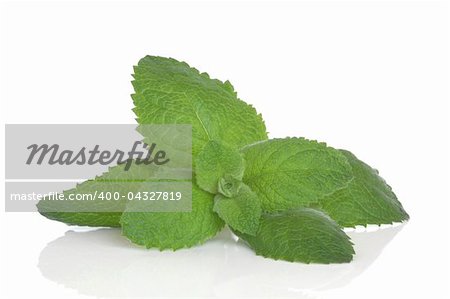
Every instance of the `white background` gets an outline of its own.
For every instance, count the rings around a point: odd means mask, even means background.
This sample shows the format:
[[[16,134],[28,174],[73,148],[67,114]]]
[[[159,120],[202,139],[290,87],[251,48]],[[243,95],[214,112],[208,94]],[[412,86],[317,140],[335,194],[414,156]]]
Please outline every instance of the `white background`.
[[[405,225],[370,233],[352,233],[357,252],[354,262],[346,265],[316,266],[271,261],[256,256],[242,244],[234,242],[226,231],[217,239],[201,247],[172,253],[141,249],[122,239],[118,230],[82,231],[31,213],[1,213],[1,298],[26,298],[38,296],[49,298],[83,298],[120,296],[189,296],[244,297],[257,296],[314,298],[449,298],[449,152],[449,10],[446,1],[384,1],[324,2],[320,1],[283,3],[231,2],[225,3],[77,2],[53,2],[3,2],[0,7],[0,91],[2,123],[133,123],[130,80],[133,65],[146,54],[168,56],[183,60],[216,78],[231,81],[242,99],[252,104],[263,114],[271,137],[302,136],[328,142],[331,146],[350,149],[360,158],[380,170],[382,175],[393,187],[412,219]]]

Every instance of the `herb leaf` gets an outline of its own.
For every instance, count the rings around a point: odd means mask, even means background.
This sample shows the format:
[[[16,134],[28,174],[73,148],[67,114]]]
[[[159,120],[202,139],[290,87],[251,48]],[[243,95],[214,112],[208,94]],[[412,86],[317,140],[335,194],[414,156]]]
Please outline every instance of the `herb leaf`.
[[[228,198],[220,194],[216,195],[215,198],[214,210],[229,226],[238,231],[251,235],[255,235],[259,226],[259,221],[262,211],[261,206],[256,194],[246,185],[242,185],[237,195],[233,197]]]
[[[40,214],[50,219],[66,223],[70,225],[112,227],[120,227],[120,218],[127,202],[127,199],[111,200],[81,201],[76,200],[72,201],[65,200],[61,201],[44,198],[36,205]],[[137,164],[133,163],[131,167],[128,171],[124,170],[125,164],[110,167],[108,171],[97,177],[79,184],[74,188],[64,191],[63,194],[66,199],[72,194],[90,194],[115,191],[124,194],[137,191],[140,186],[139,182],[151,181],[156,172],[156,167],[149,165]]]
[[[234,147],[239,148],[254,142],[267,139],[266,129],[261,116],[254,108],[239,99],[231,84],[227,80],[224,84],[218,80],[212,79],[205,73],[201,73],[187,64],[170,58],[151,56],[145,56],[134,69],[134,79],[133,84],[135,92],[132,96],[135,106],[134,111],[140,124],[192,124],[192,153],[194,158],[209,140],[217,140]]]
[[[324,144],[302,138],[286,138],[284,139],[273,139],[247,146],[242,149],[246,165],[243,181],[258,195],[264,211],[277,211],[304,206],[309,206],[313,204],[317,204],[320,198],[346,186],[353,177],[351,168],[345,156],[339,151]]]
[[[194,184],[192,184],[192,212],[142,212],[128,211],[131,205],[136,203],[133,201],[128,203],[127,208],[121,217],[122,233],[134,243],[144,246],[148,248],[171,249],[175,250],[194,246],[202,243],[216,235],[223,228],[224,223],[217,214],[213,212],[213,195],[202,190]]]
[[[320,207],[324,210],[336,221],[342,226],[347,227],[353,227],[357,225],[378,224],[391,224],[394,222],[401,222],[409,219],[409,216],[404,209],[389,185],[379,176],[377,171],[358,159],[350,151],[340,150],[347,158],[353,170],[354,179],[349,184],[346,188],[339,190],[328,196],[320,200]]]
[[[216,194],[220,191],[224,195],[230,196],[234,195],[236,191],[234,187],[243,177],[245,167],[243,158],[238,151],[217,141],[209,141],[197,157],[195,165],[196,181],[200,188],[211,193]]]
[[[300,208],[292,210],[288,210],[281,212],[270,214],[263,214],[260,222],[260,226],[256,236],[252,236],[235,231],[236,235],[241,238],[259,255],[277,260],[279,259],[293,262],[314,263],[345,263],[351,261],[354,253],[353,248],[348,236],[341,230],[338,224],[321,211],[309,208]]]
[[[106,173],[63,193],[66,195],[110,191],[113,183],[115,191],[126,193],[142,191],[145,182],[171,183],[176,182],[192,184],[192,212],[166,212],[146,211],[137,200],[98,201],[94,213],[83,201],[61,202],[43,199],[38,205],[39,212],[48,218],[76,225],[122,227],[123,235],[135,243],[149,248],[170,249],[175,250],[200,244],[217,234],[226,224],[259,255],[269,258],[308,263],[342,263],[351,261],[354,253],[352,243],[340,227],[373,224],[388,224],[410,219],[391,189],[376,171],[347,151],[337,150],[325,144],[303,138],[267,139],[267,132],[262,118],[253,107],[240,100],[230,83],[213,79],[184,63],[171,58],[145,56],[134,68],[133,93],[134,110],[139,124],[186,124],[188,131],[167,132],[163,128],[161,143],[174,151],[181,165],[161,170],[147,165],[134,165],[127,173],[122,165],[113,167]],[[153,141],[154,129],[140,126],[138,130],[144,137],[144,142]],[[188,178],[160,180],[161,176],[176,175],[181,170]],[[195,182],[190,179],[192,165],[194,166]],[[67,205],[76,212],[64,212]],[[189,131],[192,126],[192,153]],[[178,184],[167,186],[178,188]]]

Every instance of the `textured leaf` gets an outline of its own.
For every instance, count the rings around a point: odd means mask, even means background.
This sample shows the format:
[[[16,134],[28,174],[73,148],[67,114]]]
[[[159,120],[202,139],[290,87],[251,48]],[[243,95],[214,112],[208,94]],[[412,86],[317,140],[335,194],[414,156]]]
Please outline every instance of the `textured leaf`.
[[[341,230],[338,224],[321,211],[309,208],[300,208],[293,210],[288,210],[271,214],[263,214],[260,222],[260,226],[256,236],[252,236],[233,231],[242,239],[259,255],[277,260],[279,259],[293,262],[314,263],[345,263],[351,261],[354,253],[353,248],[348,236]]]
[[[378,174],[378,171],[359,160],[350,152],[342,150],[341,152],[346,156],[349,162],[352,167],[354,178],[346,188],[339,190],[328,196],[320,200],[320,207],[324,210],[336,221],[341,225],[347,227],[354,227],[355,225],[380,224],[390,224],[394,222],[401,222],[409,219],[409,215],[405,211],[390,187]]]
[[[45,217],[71,225],[89,226],[120,227],[120,219],[122,212],[125,208],[126,200],[124,199],[108,201],[102,201],[98,200],[94,202],[80,201],[56,201],[45,198],[37,204],[38,211]],[[137,191],[140,185],[136,182],[145,181],[141,178],[146,178],[150,179],[155,173],[155,168],[151,166],[140,164],[141,165],[133,164],[128,171],[124,171],[125,164],[112,167],[108,171],[92,180],[78,184],[75,188],[62,192],[67,199],[70,194],[91,194],[105,192],[119,192],[122,194]],[[54,212],[58,210],[62,212]]]
[[[209,140],[218,140],[234,147],[238,148],[254,142],[267,139],[266,129],[261,116],[256,111],[253,107],[238,99],[235,91],[230,83],[212,79],[205,73],[200,73],[185,63],[169,58],[147,56],[141,59],[135,69],[133,85],[136,93],[132,95],[135,106],[134,111],[140,124],[192,124],[192,152],[195,157]]]
[[[260,202],[254,192],[246,185],[242,185],[237,195],[233,197],[229,198],[219,194],[215,196],[214,210],[229,226],[238,231],[251,235],[255,235],[259,226],[259,221],[262,211]]]
[[[243,177],[245,167],[243,158],[238,151],[230,147],[224,145],[217,141],[209,141],[197,157],[195,166],[196,181],[200,188],[211,193],[216,194],[219,192],[219,182],[220,184],[220,190],[223,194],[232,196],[236,190],[233,188]]]
[[[302,138],[288,138],[284,139],[274,139],[257,143],[243,148],[242,152],[246,163],[246,168],[243,180],[259,197],[264,211],[278,211],[303,206],[309,206],[317,203],[320,198],[346,186],[352,178],[351,168],[344,155],[337,150],[320,143]]]
[[[129,212],[130,206],[138,202],[129,202],[126,210],[121,216],[122,234],[135,243],[150,248],[155,247],[161,250],[170,249],[174,250],[199,244],[216,235],[223,227],[224,223],[217,214],[213,212],[213,199],[214,195],[202,190],[194,184],[192,186],[192,212]]]

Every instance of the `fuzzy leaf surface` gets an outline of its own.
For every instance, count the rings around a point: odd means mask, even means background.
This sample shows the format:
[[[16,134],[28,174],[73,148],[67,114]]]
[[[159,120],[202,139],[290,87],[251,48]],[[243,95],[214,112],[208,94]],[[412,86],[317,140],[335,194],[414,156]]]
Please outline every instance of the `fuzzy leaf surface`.
[[[351,261],[354,253],[352,245],[349,238],[341,229],[338,224],[321,211],[309,208],[299,208],[297,209],[263,215],[260,221],[260,226],[256,236],[252,236],[235,231],[235,234],[242,239],[259,255],[277,260],[284,260],[292,262],[315,263],[329,264],[330,263],[347,263]]]
[[[238,151],[217,141],[209,141],[197,157],[195,165],[196,181],[200,188],[216,195],[219,191],[219,184],[224,187],[220,189],[225,189],[227,183],[233,185],[234,181],[240,181],[243,176],[245,167],[243,158]],[[233,189],[230,185],[228,189]]]
[[[71,225],[102,227],[119,227],[121,214],[125,208],[126,200],[120,199],[121,200],[104,201],[98,200],[94,202],[78,201],[56,201],[45,198],[37,204],[38,211],[45,217]],[[124,170],[125,165],[119,165],[109,168],[109,170],[101,175],[77,185],[76,187],[63,192],[65,198],[79,194],[91,194],[105,192],[118,192],[122,194],[139,190],[139,183],[154,176],[156,168],[146,165],[134,163],[128,171]],[[66,212],[69,208],[71,212]]]
[[[354,178],[346,188],[337,191],[332,194],[321,199],[319,206],[343,227],[353,227],[357,225],[380,224],[391,224],[395,222],[400,222],[408,220],[409,216],[406,212],[389,185],[379,176],[377,171],[358,159],[350,151],[340,150],[347,158],[352,168]]]
[[[334,192],[339,189],[346,187],[349,182],[353,177],[351,167],[343,153],[322,143],[301,138],[286,138],[284,139],[273,139],[256,143],[245,147],[241,150],[244,156],[246,167],[243,180],[257,195],[261,202],[264,211],[278,211],[300,207],[307,207],[318,203],[319,199]]]
[[[139,203],[133,201],[128,203],[127,208],[121,217],[122,233],[134,243],[149,248],[157,248],[161,250],[168,249],[174,250],[191,247],[202,243],[216,235],[223,228],[224,223],[217,214],[213,212],[214,195],[202,190],[194,184],[192,184],[192,212],[130,212],[131,205]]]
[[[238,148],[254,142],[267,139],[266,129],[261,116],[252,106],[239,99],[230,82],[223,82],[210,78],[208,74],[202,73],[183,62],[170,58],[147,56],[142,58],[134,69],[134,78],[133,85],[135,92],[132,96],[135,106],[134,111],[140,124],[192,124],[192,153],[194,158],[209,140],[218,140],[233,147]]]
[[[258,229],[262,210],[260,202],[254,192],[253,193],[247,185],[243,185],[236,196],[229,198],[218,193],[215,197],[214,211],[231,227],[236,230],[251,235],[255,235]]]

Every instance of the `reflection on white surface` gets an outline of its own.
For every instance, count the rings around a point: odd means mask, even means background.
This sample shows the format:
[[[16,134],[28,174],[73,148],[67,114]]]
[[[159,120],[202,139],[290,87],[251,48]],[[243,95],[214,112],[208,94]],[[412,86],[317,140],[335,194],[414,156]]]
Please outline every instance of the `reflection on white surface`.
[[[403,225],[376,230],[372,232],[349,232],[357,253],[352,264],[310,265],[271,260],[257,256],[243,244],[235,241],[230,231],[226,229],[219,236],[203,245],[175,252],[169,251],[147,250],[130,244],[117,229],[103,229],[77,232],[69,231],[63,236],[48,244],[41,252],[38,266],[44,277],[68,288],[74,289],[82,294],[100,297],[146,297],[150,296],[181,297],[198,297],[202,296],[223,297],[237,296],[242,297],[266,297],[275,296],[280,297],[315,298],[316,291],[343,286],[367,269],[381,252],[383,248],[401,229]]]

